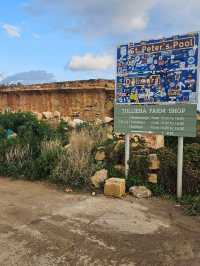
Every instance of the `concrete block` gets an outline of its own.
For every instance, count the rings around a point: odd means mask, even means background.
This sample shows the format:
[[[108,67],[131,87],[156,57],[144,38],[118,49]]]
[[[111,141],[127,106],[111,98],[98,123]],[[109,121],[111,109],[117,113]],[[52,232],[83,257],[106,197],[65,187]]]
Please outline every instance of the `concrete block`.
[[[107,180],[106,181],[106,182],[104,186],[104,193],[106,196],[110,196],[120,198],[125,195],[125,179],[115,178],[111,178]]]
[[[148,180],[150,183],[157,184],[158,180],[158,178],[157,174],[151,174],[153,173],[149,174],[148,175]]]

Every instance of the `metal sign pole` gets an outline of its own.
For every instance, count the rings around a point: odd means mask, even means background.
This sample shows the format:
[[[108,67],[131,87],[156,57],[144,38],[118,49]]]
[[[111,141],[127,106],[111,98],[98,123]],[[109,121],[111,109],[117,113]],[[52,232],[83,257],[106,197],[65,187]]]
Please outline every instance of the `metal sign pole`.
[[[126,134],[125,137],[125,175],[126,179],[128,178],[129,166],[130,150],[130,134]]]
[[[181,198],[182,196],[182,180],[183,164],[183,146],[184,138],[182,137],[178,137],[178,150],[177,167],[177,198]]]

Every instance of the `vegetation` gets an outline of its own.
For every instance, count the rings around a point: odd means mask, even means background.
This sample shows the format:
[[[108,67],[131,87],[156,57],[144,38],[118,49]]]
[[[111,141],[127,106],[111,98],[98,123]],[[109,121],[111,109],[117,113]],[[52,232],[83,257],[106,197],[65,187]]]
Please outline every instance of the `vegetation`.
[[[32,180],[45,180],[74,188],[89,187],[90,177],[99,169],[107,168],[109,177],[115,177],[124,178],[124,152],[125,144],[123,139],[112,134],[112,129],[103,125],[99,126],[86,123],[80,125],[72,130],[66,122],[62,121],[56,126],[52,127],[48,122],[40,121],[31,113],[25,113],[21,112],[17,113],[5,112],[7,113],[0,113],[0,175]],[[175,195],[176,191],[176,144],[173,139],[167,138],[166,143],[166,147],[152,153],[157,153],[160,160],[160,168],[158,174],[158,184],[151,184],[147,180],[149,161],[149,154],[153,152],[146,147],[144,140],[140,137],[136,137],[131,140],[131,154],[129,163],[130,167],[127,183],[127,190],[134,185],[144,185],[151,189],[154,195]],[[185,206],[187,214],[194,215],[200,214],[200,198],[199,194],[200,190],[200,138],[187,139],[184,151],[183,188],[184,196],[180,203]],[[106,160],[100,161],[95,160],[96,151],[104,151]]]

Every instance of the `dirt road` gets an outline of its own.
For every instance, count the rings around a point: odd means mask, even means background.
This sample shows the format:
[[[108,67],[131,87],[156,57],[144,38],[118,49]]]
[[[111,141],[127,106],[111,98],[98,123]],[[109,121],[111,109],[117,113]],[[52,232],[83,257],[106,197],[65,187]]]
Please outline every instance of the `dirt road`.
[[[159,265],[195,266],[200,264],[200,222],[199,218],[186,217],[173,203],[158,199],[144,200],[139,200],[129,197],[122,200],[107,198],[102,195],[93,197],[88,194],[67,194],[43,184],[20,181],[12,181],[0,177],[0,266],[17,265],[21,266],[72,265],[93,265],[100,266],[119,265],[123,266],[140,265],[154,266]]]

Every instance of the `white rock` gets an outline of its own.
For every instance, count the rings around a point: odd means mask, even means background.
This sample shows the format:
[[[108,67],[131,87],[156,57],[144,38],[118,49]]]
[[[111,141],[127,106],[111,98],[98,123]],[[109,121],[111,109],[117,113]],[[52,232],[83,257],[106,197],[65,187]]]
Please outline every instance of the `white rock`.
[[[152,196],[152,192],[147,188],[144,186],[134,186],[130,188],[129,191],[131,194],[137,198],[148,198]]]
[[[48,120],[53,118],[53,116],[52,112],[46,111],[48,112],[43,112],[42,114],[44,119],[47,119]]]
[[[113,118],[109,117],[104,117],[104,121],[103,119],[104,123],[109,123],[113,121]]]
[[[84,123],[84,121],[80,119],[74,119],[73,121],[69,121],[68,123],[70,127],[75,128],[80,125]]]

